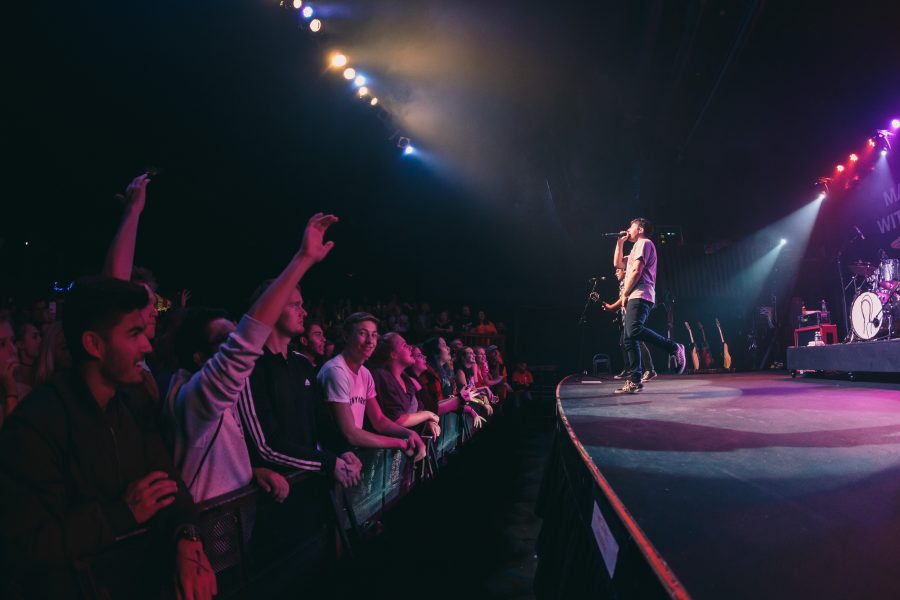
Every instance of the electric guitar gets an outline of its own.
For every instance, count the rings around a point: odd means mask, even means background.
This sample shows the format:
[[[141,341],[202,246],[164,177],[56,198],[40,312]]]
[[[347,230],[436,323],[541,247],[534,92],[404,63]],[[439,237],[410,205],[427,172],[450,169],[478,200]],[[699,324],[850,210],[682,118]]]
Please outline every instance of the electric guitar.
[[[688,322],[686,320],[684,323],[689,335],[691,349],[690,350],[690,356],[693,366],[693,370],[698,370],[700,367],[699,357],[695,340],[694,339],[692,331]]]
[[[702,363],[705,369],[708,369],[712,367],[712,357],[702,322],[698,322],[698,325],[701,331],[703,344],[701,350],[702,359]]]
[[[727,369],[731,369],[732,359],[729,351],[728,344],[725,342],[724,337],[720,323],[716,316],[715,322],[719,332],[723,348],[723,368]]]

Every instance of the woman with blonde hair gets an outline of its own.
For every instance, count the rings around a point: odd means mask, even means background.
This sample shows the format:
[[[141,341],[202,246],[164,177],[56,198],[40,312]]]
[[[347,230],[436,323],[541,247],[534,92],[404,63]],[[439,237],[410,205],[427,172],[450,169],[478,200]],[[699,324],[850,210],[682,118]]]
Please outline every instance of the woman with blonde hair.
[[[34,378],[36,386],[44,384],[55,373],[71,367],[72,362],[63,333],[61,321],[56,321],[48,325],[43,336],[40,353],[36,363]]]

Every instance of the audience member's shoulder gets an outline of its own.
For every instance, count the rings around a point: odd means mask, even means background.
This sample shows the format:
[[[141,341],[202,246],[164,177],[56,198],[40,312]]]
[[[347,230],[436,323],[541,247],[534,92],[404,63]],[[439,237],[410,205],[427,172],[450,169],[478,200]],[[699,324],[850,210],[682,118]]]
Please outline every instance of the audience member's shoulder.
[[[64,423],[66,411],[64,397],[59,391],[69,389],[71,385],[66,374],[57,374],[46,383],[37,387],[22,400],[10,417],[5,427],[11,426],[18,422],[43,431],[54,429]]]
[[[393,379],[393,375],[387,369],[380,367],[373,367],[369,372],[371,376],[376,382],[383,383],[388,383]],[[362,369],[366,366],[362,366],[360,370],[362,373]]]
[[[340,354],[338,354],[323,364],[319,372],[319,377],[326,377],[336,370],[339,371],[345,370],[346,366]]]

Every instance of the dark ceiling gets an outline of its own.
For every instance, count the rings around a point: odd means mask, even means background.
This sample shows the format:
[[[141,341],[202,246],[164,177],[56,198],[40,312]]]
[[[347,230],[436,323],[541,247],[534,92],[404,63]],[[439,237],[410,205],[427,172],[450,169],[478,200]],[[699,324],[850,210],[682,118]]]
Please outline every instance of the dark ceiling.
[[[515,2],[448,3],[429,0],[314,4],[326,25],[318,37],[303,29],[296,13],[268,0],[131,3],[105,1],[90,3],[21,3],[8,9],[2,111],[4,215],[0,224],[4,281],[39,283],[97,269],[118,217],[113,195],[148,164],[160,167],[142,224],[137,261],[156,270],[164,288],[194,287],[202,298],[242,297],[256,281],[276,271],[289,255],[309,214],[320,209],[340,214],[334,257],[313,276],[312,284],[333,294],[382,295],[394,289],[425,296],[547,299],[607,263],[611,245],[595,234],[618,229],[636,215],[683,226],[688,241],[740,238],[783,216],[810,198],[812,182],[899,109],[897,12],[889,3],[721,1]],[[393,118],[387,123],[354,98],[343,80],[325,70],[325,55],[340,47],[367,72]],[[398,132],[411,136],[422,154],[403,158],[390,137]]]

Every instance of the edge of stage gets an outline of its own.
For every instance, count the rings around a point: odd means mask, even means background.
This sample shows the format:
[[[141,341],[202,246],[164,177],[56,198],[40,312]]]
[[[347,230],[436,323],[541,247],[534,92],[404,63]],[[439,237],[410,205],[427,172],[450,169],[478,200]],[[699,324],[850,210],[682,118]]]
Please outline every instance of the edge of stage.
[[[788,347],[787,352],[787,368],[793,371],[802,370],[845,372],[850,373],[900,373],[900,338],[891,340],[869,341],[813,346]]]
[[[782,372],[663,376],[647,384],[640,395],[613,395],[617,382],[570,375],[557,386],[557,431],[537,507],[545,522],[538,541],[539,563],[534,587],[538,597],[586,596],[688,598],[900,597],[894,554],[900,534],[900,384],[794,379]]]

